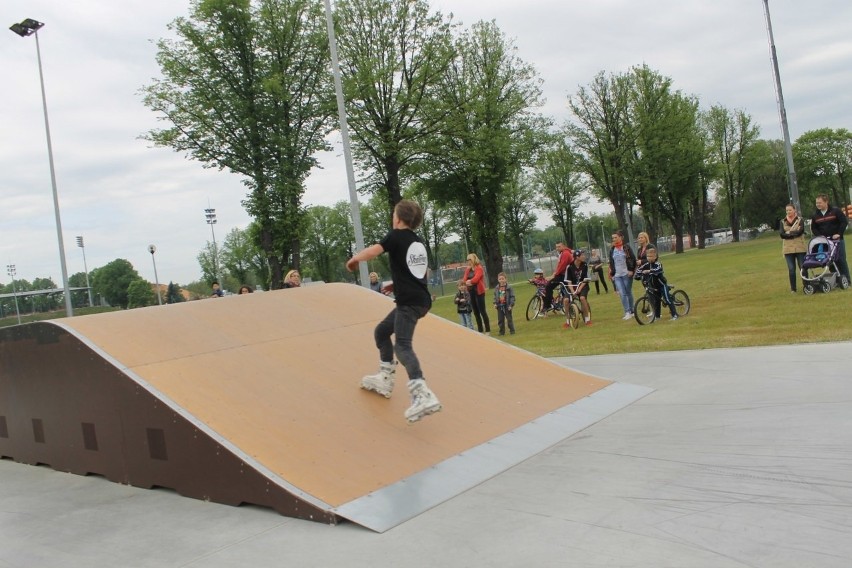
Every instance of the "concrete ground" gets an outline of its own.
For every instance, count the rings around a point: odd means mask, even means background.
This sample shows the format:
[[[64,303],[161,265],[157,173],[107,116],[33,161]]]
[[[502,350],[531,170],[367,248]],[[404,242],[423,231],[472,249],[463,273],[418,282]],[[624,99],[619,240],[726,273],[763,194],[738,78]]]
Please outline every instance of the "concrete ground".
[[[485,483],[381,535],[352,524],[330,526],[290,519],[257,507],[236,508],[184,498],[165,490],[143,490],[4,460],[0,461],[0,568],[63,567],[270,567],[274,566],[419,567],[448,566],[535,567],[852,567],[852,343],[561,358],[561,364],[602,377],[656,388],[649,396]]]

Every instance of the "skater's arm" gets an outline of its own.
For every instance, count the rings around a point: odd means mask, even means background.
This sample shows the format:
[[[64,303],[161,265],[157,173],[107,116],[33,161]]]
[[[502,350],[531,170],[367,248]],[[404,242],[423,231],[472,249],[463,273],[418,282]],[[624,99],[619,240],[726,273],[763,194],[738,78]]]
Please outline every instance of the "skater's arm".
[[[347,270],[351,272],[355,270],[359,262],[365,262],[373,259],[381,255],[384,251],[384,247],[380,244],[374,244],[357,253],[345,263]]]

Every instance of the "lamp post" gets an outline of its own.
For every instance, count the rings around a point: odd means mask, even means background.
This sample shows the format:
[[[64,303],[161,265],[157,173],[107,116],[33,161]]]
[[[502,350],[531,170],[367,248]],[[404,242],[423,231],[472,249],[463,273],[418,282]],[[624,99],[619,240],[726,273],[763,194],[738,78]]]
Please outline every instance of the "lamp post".
[[[364,250],[365,246],[360,211],[360,206],[357,195],[353,163],[351,153],[348,124],[342,87],[342,82],[337,50],[337,45],[330,0],[324,0],[332,72],[334,81],[344,156],[347,172],[347,178],[350,201],[350,206],[356,245],[358,251]],[[359,273],[362,286],[369,287],[368,266],[366,262],[359,262]]]
[[[601,219],[600,224],[602,239],[602,247],[601,245],[602,253],[602,258],[607,258],[608,256],[607,244],[606,242],[604,230],[603,226],[603,222]]]
[[[86,260],[85,251],[84,241],[83,236],[77,236],[76,238],[77,246],[82,249],[83,254],[84,266],[89,303],[89,307],[93,307],[93,302],[92,293],[89,281],[89,277]]]
[[[772,29],[769,9],[768,0],[764,0],[765,12],[771,57],[775,82],[777,98],[782,129],[784,140],[785,156],[788,173],[788,189],[790,193],[790,199],[797,212],[801,212],[797,179],[793,158],[792,149],[783,95],[777,56]]]
[[[213,249],[214,277],[218,282],[218,253],[215,235],[214,226],[217,222],[216,213],[214,208],[207,208],[205,211],[206,221],[208,225],[210,225],[213,242]]]
[[[17,319],[18,324],[20,325],[21,321],[16,289],[15,282],[16,266],[12,264],[7,265],[7,273],[12,279],[13,293],[16,311]]]
[[[155,257],[155,253],[157,249],[153,243],[148,246],[148,250],[152,257],[152,259],[155,275],[155,283],[157,291],[158,304],[162,306],[161,292],[157,273]]]
[[[9,27],[11,31],[22,37],[35,36],[40,81],[43,104],[44,118],[54,205],[55,218],[58,242],[65,299],[66,315],[69,317],[73,316],[73,310],[68,280],[65,254],[61,222],[55,171],[50,132],[44,82],[42,65],[37,31],[43,27],[44,23],[28,18]]]

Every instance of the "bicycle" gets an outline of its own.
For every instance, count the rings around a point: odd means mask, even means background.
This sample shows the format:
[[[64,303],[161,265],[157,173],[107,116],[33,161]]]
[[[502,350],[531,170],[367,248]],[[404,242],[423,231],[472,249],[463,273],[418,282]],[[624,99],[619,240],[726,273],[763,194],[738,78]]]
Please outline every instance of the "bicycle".
[[[642,281],[645,291],[644,295],[637,300],[634,305],[634,316],[637,322],[641,325],[652,324],[657,318],[654,308],[654,296],[656,296],[656,292],[650,284],[650,276],[643,276]],[[684,291],[679,289],[675,289],[673,285],[665,285],[663,288],[663,293],[660,299],[661,305],[661,309],[673,305],[679,319],[689,313],[691,305],[688,294]]]
[[[558,293],[552,300],[551,307],[546,311],[555,312],[564,316],[566,315],[565,306],[568,305],[568,314],[566,318],[573,329],[578,328],[582,319],[582,311],[580,303],[576,296],[570,291],[564,282],[559,282]],[[546,312],[543,307],[544,303],[544,292],[540,288],[531,299],[527,306],[526,314],[527,320],[530,320],[546,316]]]

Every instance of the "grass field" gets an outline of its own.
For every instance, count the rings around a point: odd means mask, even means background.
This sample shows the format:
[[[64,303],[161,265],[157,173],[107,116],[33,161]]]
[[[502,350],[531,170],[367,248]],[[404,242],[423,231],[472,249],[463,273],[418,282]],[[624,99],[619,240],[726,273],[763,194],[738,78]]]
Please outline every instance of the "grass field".
[[[517,299],[514,318],[517,334],[498,339],[543,356],[563,356],[750,346],[852,340],[852,289],[845,291],[837,289],[827,294],[803,295],[801,291],[795,296],[789,293],[786,266],[781,254],[781,240],[772,233],[751,241],[721,245],[702,250],[692,250],[680,255],[668,254],[661,257],[669,282],[686,291],[691,298],[691,313],[678,321],[670,322],[667,310],[663,307],[663,318],[651,325],[639,326],[634,320],[622,321],[621,303],[615,293],[597,295],[592,291],[589,298],[593,314],[593,326],[562,330],[563,319],[556,317],[528,322],[523,312],[535,288],[524,280],[514,283]],[[458,318],[450,295],[436,299],[433,313],[456,322]],[[21,315],[24,322],[65,316],[62,311],[49,314]],[[79,316],[112,308],[83,308],[74,311]],[[493,335],[497,337],[496,312],[489,306]],[[0,321],[0,326],[17,324],[13,313]],[[644,293],[641,284],[634,282],[634,300]],[[491,304],[493,291],[489,289],[486,299]]]
[[[524,314],[527,303],[534,292],[534,287],[525,281],[513,282],[517,299],[514,317],[517,334],[498,339],[543,356],[567,356],[635,352],[716,348],[852,340],[852,287],[847,291],[836,289],[827,294],[802,295],[801,284],[797,295],[790,294],[786,265],[781,253],[780,239],[772,233],[751,241],[721,245],[702,250],[692,250],[680,255],[668,254],[661,257],[668,281],[689,294],[692,306],[689,315],[676,321],[670,321],[667,309],[663,307],[663,318],[651,325],[639,326],[635,320],[622,321],[622,306],[609,281],[610,293],[598,295],[592,290],[589,297],[593,315],[593,326],[562,330],[563,319],[555,317],[527,322]],[[436,299],[433,313],[458,322],[451,296]],[[496,311],[489,307],[492,335],[497,336]],[[635,300],[643,294],[641,283],[635,281],[633,291]],[[489,290],[485,298],[490,305],[493,291]]]

